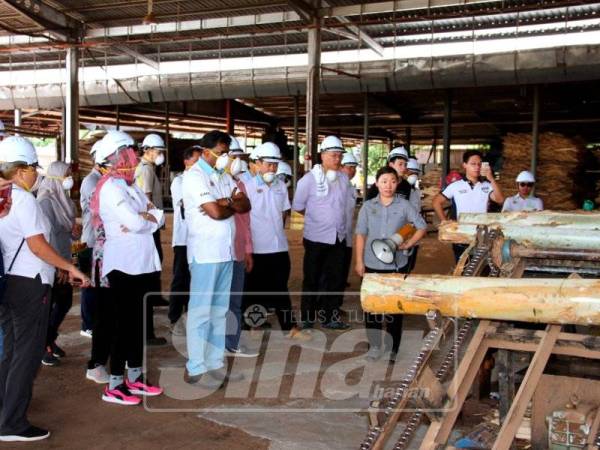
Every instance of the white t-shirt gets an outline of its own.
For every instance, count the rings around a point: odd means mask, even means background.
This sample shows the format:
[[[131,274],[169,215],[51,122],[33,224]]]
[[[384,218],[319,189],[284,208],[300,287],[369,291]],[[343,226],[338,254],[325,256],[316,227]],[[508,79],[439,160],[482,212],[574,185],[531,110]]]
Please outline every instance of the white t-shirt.
[[[251,205],[250,218],[253,252],[259,254],[268,254],[288,251],[288,241],[284,230],[283,213],[291,208],[287,187],[281,180],[277,179],[269,186],[258,175],[246,180],[245,185]]]
[[[34,255],[25,240],[15,260],[12,270],[8,271],[10,265],[23,239],[42,234],[49,241],[51,227],[35,198],[32,194],[13,184],[12,193],[12,206],[9,214],[0,220],[0,244],[2,249],[4,268],[7,273],[28,278],[35,278],[39,274],[42,284],[53,285],[55,268]]]
[[[170,187],[173,207],[173,223],[172,246],[185,246],[187,243],[187,227],[185,219],[184,221],[185,213],[185,209],[182,217],[183,199],[182,185],[183,181],[183,173],[176,176],[173,180]]]
[[[518,194],[507,198],[504,203],[502,210],[503,212],[520,211],[541,211],[544,209],[542,200],[539,198],[534,196],[530,196],[526,198],[523,198]]]
[[[201,206],[205,203],[216,202],[219,198],[229,198],[236,186],[230,175],[226,174],[219,174],[201,158],[195,165],[184,173],[182,187],[188,232],[187,247],[188,263],[194,262],[198,264],[234,261],[235,251],[235,221],[233,216],[223,220],[215,220],[205,213]]]
[[[162,210],[153,209],[148,212],[157,219],[158,225],[141,217],[138,213],[147,211],[148,198],[135,184],[128,186],[124,180],[111,178],[102,187],[100,193],[100,215],[105,230],[106,240],[104,247],[103,263],[101,277],[107,276],[114,269],[130,275],[136,275],[161,271],[161,263],[152,234],[164,223],[164,215]],[[123,231],[122,226],[128,229]]]
[[[454,199],[456,206],[457,218],[463,213],[486,213],[488,210],[489,198],[493,190],[490,181],[479,181],[473,185],[464,178],[454,182],[449,185],[442,191],[442,195],[449,200]]]

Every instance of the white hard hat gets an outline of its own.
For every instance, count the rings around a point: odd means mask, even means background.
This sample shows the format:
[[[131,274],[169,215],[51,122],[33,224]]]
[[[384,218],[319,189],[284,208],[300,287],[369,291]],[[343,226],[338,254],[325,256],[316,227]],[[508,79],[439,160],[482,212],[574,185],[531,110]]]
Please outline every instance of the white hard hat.
[[[409,158],[407,165],[407,169],[410,170],[418,172],[422,171],[421,170],[420,165],[417,160],[418,159],[413,158]]]
[[[96,152],[95,159],[96,163],[103,163],[107,158],[118,150],[123,147],[131,147],[136,143],[131,136],[123,131],[115,130],[109,130],[102,140],[102,143]]]
[[[404,147],[405,146],[401,146],[394,148],[388,155],[388,163],[391,159],[396,158],[401,158],[407,161],[408,161],[409,157],[408,152]]]
[[[322,142],[319,148],[319,153],[327,151],[332,151],[345,152],[342,141],[337,137],[332,135],[326,137]]]
[[[98,139],[92,146],[89,153],[91,154],[89,155],[94,155],[101,146],[102,144],[102,139]]]
[[[346,152],[343,157],[341,163],[342,166],[347,165],[358,165],[358,162],[353,154],[349,152]]]
[[[535,183],[535,179],[532,173],[528,171],[524,171],[520,172],[516,179],[517,184],[518,183]]]
[[[280,161],[278,165],[277,171],[276,173],[277,175],[281,174],[289,176],[293,176],[292,169],[290,165],[286,162],[282,161]]]
[[[229,148],[229,154],[232,155],[238,155],[243,154],[245,153],[236,137],[232,135],[229,135],[231,139],[231,142]]]
[[[248,163],[246,161],[242,160],[241,161],[241,167],[240,172],[248,172]]]
[[[20,136],[10,136],[0,142],[0,162],[10,163],[21,162],[33,166],[38,166],[38,161],[37,155],[34,145],[27,139]]]
[[[166,148],[165,143],[162,137],[157,134],[148,134],[144,139],[142,143],[142,148],[144,149],[148,148],[152,148],[160,150],[164,150]]]
[[[255,148],[255,158],[264,160],[266,162],[280,162],[281,158],[281,152],[278,146],[271,142],[266,142],[261,144]]]
[[[3,121],[0,120],[0,136],[6,136],[5,127]]]

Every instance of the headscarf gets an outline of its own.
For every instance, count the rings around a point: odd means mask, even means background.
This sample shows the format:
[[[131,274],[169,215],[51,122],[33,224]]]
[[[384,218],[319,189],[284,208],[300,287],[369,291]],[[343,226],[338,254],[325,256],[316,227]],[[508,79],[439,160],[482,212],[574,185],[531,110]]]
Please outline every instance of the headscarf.
[[[111,178],[122,179],[130,186],[134,183],[135,177],[135,170],[138,164],[138,158],[133,148],[127,147],[116,152],[112,155],[108,157],[108,162],[109,166],[108,170],[99,181],[92,196],[90,204],[92,215],[92,225],[95,227],[101,226],[102,222],[99,215],[100,199],[100,192],[104,184]]]
[[[38,191],[37,197],[38,201],[47,198],[51,202],[54,213],[61,227],[66,231],[71,231],[75,222],[76,212],[76,208],[74,203],[70,198],[67,192],[62,185],[62,181],[66,176],[70,168],[69,164],[59,161],[55,161],[50,164],[44,178],[41,182]]]

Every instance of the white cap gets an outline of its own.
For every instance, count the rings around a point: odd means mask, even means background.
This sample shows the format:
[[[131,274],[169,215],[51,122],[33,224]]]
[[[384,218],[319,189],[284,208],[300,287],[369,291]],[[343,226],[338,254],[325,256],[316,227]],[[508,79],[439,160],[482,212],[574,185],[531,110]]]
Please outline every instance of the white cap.
[[[402,146],[400,146],[395,148],[388,154],[388,159],[387,157],[388,163],[391,159],[399,157],[407,161],[408,161],[409,157],[407,150]]]
[[[7,135],[5,131],[5,127],[3,121],[0,120],[0,136],[5,136]]]
[[[342,141],[338,137],[331,135],[333,136],[327,136],[322,142],[319,148],[319,153],[327,151],[332,151],[345,152]]]
[[[278,163],[281,159],[281,152],[278,146],[271,142],[266,142],[261,144],[254,149],[254,155],[256,159],[261,159],[267,162],[274,162]]]
[[[518,183],[535,183],[535,179],[532,173],[528,171],[524,171],[520,172],[516,179],[517,184]]]
[[[28,165],[36,166],[38,162],[37,154],[34,145],[27,139],[20,136],[9,136],[0,143],[0,162],[11,163],[18,162],[22,162]]]
[[[103,163],[107,158],[118,150],[123,147],[131,147],[136,143],[131,136],[123,131],[115,130],[109,130],[102,140],[102,143],[96,152],[95,159],[96,163]]]
[[[413,158],[409,158],[407,165],[407,169],[410,170],[418,172],[422,171],[421,170],[420,165],[417,160],[418,159]]]
[[[229,148],[229,154],[232,155],[240,155],[245,153],[236,137],[232,135],[229,135],[231,139],[231,142]]]
[[[286,162],[282,161],[280,161],[278,165],[277,171],[276,173],[277,175],[282,174],[289,176],[293,176],[292,169],[290,165]]]
[[[142,149],[153,148],[159,150],[165,150],[166,146],[164,141],[160,135],[156,134],[148,134],[144,139],[142,143]]]
[[[353,154],[349,152],[346,152],[343,157],[341,163],[342,166],[347,165],[358,165],[358,162]]]

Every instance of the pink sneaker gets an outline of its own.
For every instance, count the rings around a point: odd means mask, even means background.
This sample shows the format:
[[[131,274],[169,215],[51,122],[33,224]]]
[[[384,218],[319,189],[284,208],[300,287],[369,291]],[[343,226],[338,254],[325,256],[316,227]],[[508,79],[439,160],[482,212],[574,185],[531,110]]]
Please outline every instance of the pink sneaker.
[[[141,403],[141,399],[133,395],[131,391],[127,388],[125,384],[121,384],[114,389],[110,389],[107,385],[102,396],[102,400],[110,403],[114,403],[122,405],[136,405]]]
[[[127,378],[125,380],[126,385],[129,390],[132,394],[146,396],[157,396],[163,394],[163,389],[159,387],[152,385],[146,381],[142,374],[135,382],[129,382]]]

